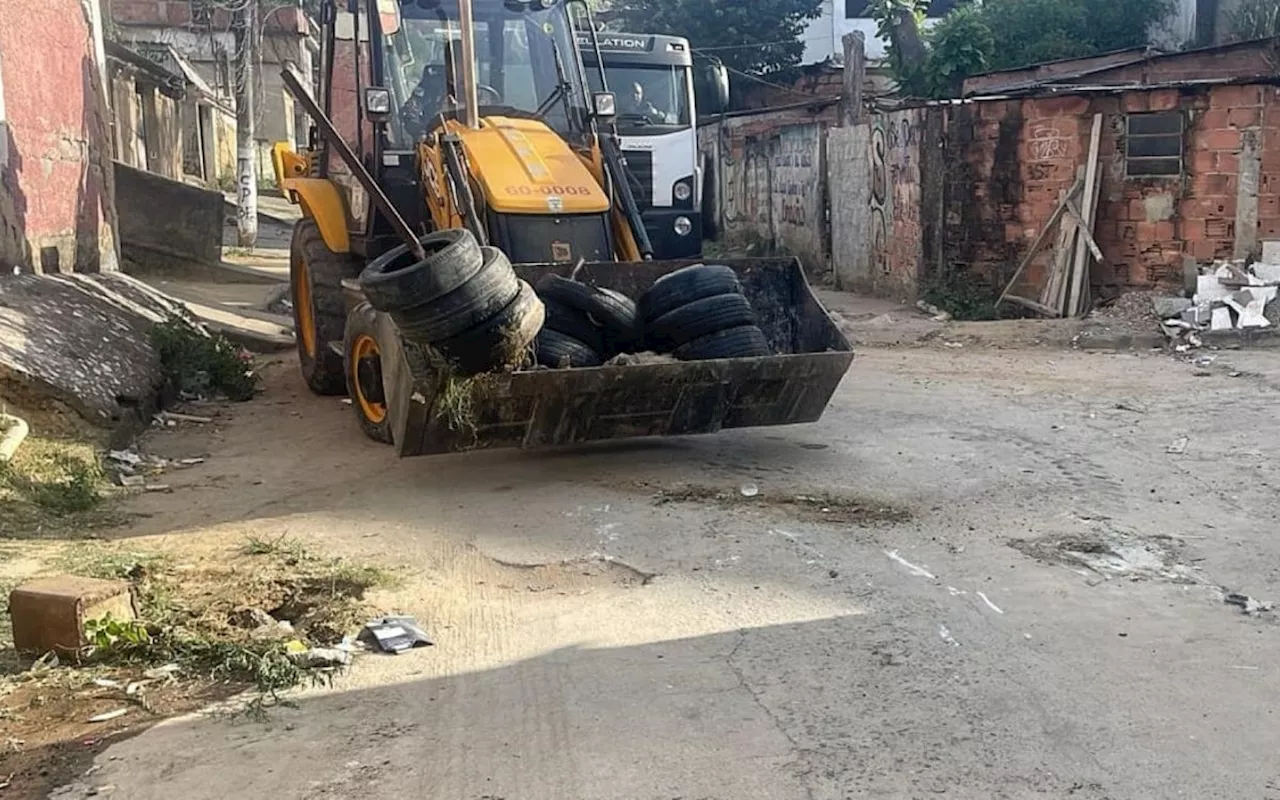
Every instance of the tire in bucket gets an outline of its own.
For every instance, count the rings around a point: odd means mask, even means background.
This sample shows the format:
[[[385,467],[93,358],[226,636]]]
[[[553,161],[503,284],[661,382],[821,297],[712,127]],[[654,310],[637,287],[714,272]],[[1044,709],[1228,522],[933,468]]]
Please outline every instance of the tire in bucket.
[[[578,339],[545,326],[539,333],[535,342],[536,361],[540,365],[554,369],[565,368],[598,367],[603,363],[600,353]]]
[[[479,271],[464,284],[433,301],[391,314],[402,334],[407,340],[426,345],[460,335],[480,325],[509,306],[520,291],[520,283],[507,257],[499,250],[489,247],[481,247],[483,263]]]
[[[727,266],[697,264],[680,269],[660,277],[639,300],[639,312],[644,322],[648,323],[695,301],[720,294],[742,293],[742,287],[736,273]]]
[[[358,274],[358,264],[346,254],[335,253],[328,248],[314,220],[303,219],[296,222],[290,248],[290,280],[296,341],[302,375],[309,389],[316,394],[330,396],[343,394],[346,389],[342,357],[331,349],[330,342],[342,341],[347,317],[341,282]]]
[[[657,352],[669,352],[699,338],[727,329],[758,324],[757,316],[745,296],[736,292],[703,298],[676,309],[656,319],[646,326],[645,339],[648,346]]]
[[[520,280],[518,294],[512,302],[495,316],[469,331],[452,338],[433,343],[432,347],[460,374],[470,375],[522,366],[526,355],[543,325],[545,317],[545,307],[528,284]]]
[[[758,326],[741,326],[720,331],[694,340],[674,351],[676,359],[687,361],[769,356],[771,352],[767,339]]]
[[[362,302],[352,309],[347,319],[343,347],[343,362],[347,392],[361,428],[366,435],[375,441],[388,444],[393,443],[382,376],[381,349],[377,336],[376,312],[368,302]]]
[[[540,296],[546,308],[546,318],[543,330],[551,330],[575,339],[597,353],[603,352],[605,347],[603,330],[588,315],[544,296]]]
[[[427,256],[419,261],[406,244],[396,247],[369,263],[360,275],[360,285],[367,299],[376,310],[393,313],[431,302],[463,286],[481,270],[484,260],[478,243],[470,232],[464,229],[452,229],[430,233],[418,239]]]
[[[621,293],[608,289],[592,286],[553,274],[546,274],[537,284],[538,295],[586,315],[601,329],[604,341],[604,355],[610,356],[633,348],[639,333],[638,317],[635,302]]]

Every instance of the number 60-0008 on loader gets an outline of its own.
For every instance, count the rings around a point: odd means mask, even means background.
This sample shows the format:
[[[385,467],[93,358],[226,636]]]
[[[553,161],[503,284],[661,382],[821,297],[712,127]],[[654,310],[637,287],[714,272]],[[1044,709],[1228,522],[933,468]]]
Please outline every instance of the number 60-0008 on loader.
[[[349,393],[363,431],[407,456],[495,446],[544,447],[623,437],[709,433],[723,428],[813,422],[820,417],[853,357],[850,345],[814,296],[796,259],[737,259],[703,267],[689,261],[655,261],[613,128],[617,102],[601,75],[590,92],[579,46],[595,38],[589,7],[581,0],[359,0],[359,13],[326,4],[322,11],[322,59],[318,102],[289,69],[284,82],[315,122],[309,148],[300,154],[277,144],[273,157],[278,184],[303,210],[291,251],[291,282],[302,377],[317,394]]]

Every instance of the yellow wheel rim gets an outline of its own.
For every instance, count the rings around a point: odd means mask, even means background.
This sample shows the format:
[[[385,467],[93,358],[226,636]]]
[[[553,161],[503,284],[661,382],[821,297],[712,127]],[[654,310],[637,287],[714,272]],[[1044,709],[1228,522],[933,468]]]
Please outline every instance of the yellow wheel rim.
[[[359,406],[364,417],[374,424],[381,424],[386,418],[386,404],[371,401],[365,396],[359,380],[359,364],[362,359],[368,357],[380,357],[380,350],[376,341],[373,337],[367,334],[360,334],[354,342],[350,359],[351,381],[356,396],[354,400]]]
[[[307,354],[312,358],[316,357],[317,337],[315,327],[309,273],[305,260],[296,256],[294,266],[294,304],[297,333]]]

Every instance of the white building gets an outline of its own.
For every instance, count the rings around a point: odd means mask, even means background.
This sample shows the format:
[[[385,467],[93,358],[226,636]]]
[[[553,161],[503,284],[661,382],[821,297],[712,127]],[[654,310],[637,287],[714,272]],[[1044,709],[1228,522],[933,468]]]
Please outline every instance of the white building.
[[[856,30],[864,33],[867,59],[876,60],[885,58],[887,42],[877,36],[877,24],[868,11],[868,0],[824,0],[821,16],[809,23],[802,37],[806,45],[802,64],[812,64],[821,62],[829,58],[838,62],[843,60],[843,36]],[[962,0],[933,0],[927,13],[926,26],[933,19],[943,16]]]
[[[885,58],[887,42],[877,36],[877,25],[868,12],[868,0],[824,0],[821,16],[809,23],[803,35],[805,49],[802,64],[819,63],[829,58],[839,63],[843,57],[842,36],[855,30],[862,31],[866,41],[866,53],[869,60]],[[1240,4],[1240,0],[1177,0],[1173,13],[1163,28],[1152,32],[1152,43],[1159,47],[1172,50],[1188,46],[1218,44],[1229,36],[1230,15]],[[927,12],[926,26],[947,13],[965,0],[933,0]]]

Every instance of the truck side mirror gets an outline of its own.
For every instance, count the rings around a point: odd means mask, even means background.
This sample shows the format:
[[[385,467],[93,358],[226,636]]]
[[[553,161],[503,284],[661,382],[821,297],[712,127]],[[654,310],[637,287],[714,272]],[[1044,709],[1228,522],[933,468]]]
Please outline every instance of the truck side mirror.
[[[711,62],[704,66],[701,82],[704,88],[704,96],[701,102],[700,112],[714,114],[723,113],[728,110],[730,101],[728,72],[724,65],[718,62]]]

